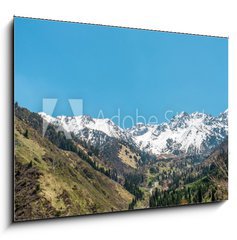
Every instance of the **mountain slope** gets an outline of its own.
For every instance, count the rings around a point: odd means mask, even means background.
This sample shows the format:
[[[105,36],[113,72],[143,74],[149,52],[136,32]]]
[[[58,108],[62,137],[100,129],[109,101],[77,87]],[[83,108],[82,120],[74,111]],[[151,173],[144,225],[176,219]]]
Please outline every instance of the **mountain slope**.
[[[167,161],[163,163],[166,167],[166,174],[170,163],[172,164],[172,169],[173,175],[171,178],[168,174],[168,182],[165,183],[171,186],[161,187],[159,181],[153,190],[149,199],[149,203],[150,207],[156,207],[173,206],[191,204],[203,203],[221,201],[228,199],[228,140],[226,140],[215,149],[203,162],[194,165],[191,161],[177,160],[172,163]],[[159,176],[162,177],[163,173],[159,170]],[[179,161],[181,165],[178,168]],[[176,170],[178,170],[178,176],[176,171]]]
[[[55,118],[41,112],[39,115],[47,122],[52,124],[57,127],[60,127],[64,129],[68,132],[72,132],[76,136],[82,140],[89,142],[94,146],[100,146],[104,144],[111,138],[115,138],[124,141],[128,142],[129,140],[123,129],[122,129],[111,121],[110,119],[96,119],[86,115],[80,116],[69,117],[65,116],[59,116]]]
[[[49,124],[44,136],[42,135],[43,123],[42,114],[33,113],[15,104],[15,221],[78,215],[135,209],[197,203],[224,200],[228,197],[227,185],[228,181],[228,144],[223,137],[228,134],[227,111],[215,118],[209,115],[197,113],[190,114],[182,113],[176,116],[168,123],[157,125],[149,125],[139,124],[130,129],[124,130],[111,123],[113,135],[102,128],[97,129],[96,123],[87,123],[95,120],[85,117],[80,117],[86,121],[72,132],[72,139],[67,139],[65,134],[60,129],[61,120],[55,119],[45,115]],[[148,146],[139,150],[135,143],[131,145],[130,140],[135,142],[139,139],[143,142],[149,141]],[[162,149],[162,154],[158,153],[159,157],[149,153],[162,147],[162,141],[166,143],[166,150]],[[63,123],[69,132],[72,118],[64,118]],[[203,161],[198,161],[197,156],[192,154],[201,154]],[[81,137],[75,137],[76,131]],[[106,120],[103,124],[109,124]],[[196,142],[200,140],[200,146]],[[125,140],[124,135],[128,135]]]
[[[188,154],[193,155],[198,154],[209,153],[227,137],[228,133],[227,116],[228,112],[227,111],[216,118],[203,113],[194,113],[190,114],[183,112],[180,114],[173,117],[169,123],[165,123],[158,125],[149,125],[139,124],[130,129],[126,130],[136,144],[143,150],[157,155],[164,154],[173,154],[177,155],[182,154]]]
[[[136,172],[139,164],[140,157],[138,151],[135,147],[131,145],[132,140],[128,138],[123,130],[119,127],[114,124],[111,120],[105,119],[93,119],[88,116],[70,117],[61,116],[56,118],[54,118],[43,113],[40,113],[39,116],[41,116],[47,123],[51,124],[58,130],[62,129],[67,132],[71,132],[73,140],[78,143],[84,146],[84,150],[93,155],[99,158],[99,162],[113,171],[118,175],[121,181],[119,182],[124,182],[124,176],[131,172]]]
[[[211,171],[208,177],[215,187],[215,200],[227,200],[228,198],[228,139],[226,139],[222,144],[213,151],[211,155],[201,164],[209,166],[209,169],[211,169]]]
[[[28,124],[29,118],[21,118],[15,117],[15,221],[37,219],[64,216],[68,216],[97,213],[126,210],[133,197],[133,195],[128,192],[119,184],[112,180],[102,173],[93,168],[76,154],[72,152],[60,149],[47,139],[42,137],[39,131],[33,128]],[[33,127],[39,125],[38,121],[30,115]],[[22,115],[18,112],[18,116],[26,116]]]
[[[226,138],[228,134],[228,110],[227,110],[216,117],[206,114],[197,112],[190,114],[183,112],[173,117],[170,122],[154,125],[150,125],[138,124],[128,129],[123,129],[117,126],[109,119],[97,119],[86,116],[67,117],[61,116],[54,118],[43,113],[39,113],[47,122],[63,128],[67,131],[72,133],[79,139],[99,148],[113,139],[114,138],[127,143],[138,148],[142,151],[157,155],[166,154],[172,154],[176,155],[183,154],[187,154],[191,155],[207,153],[208,154]]]

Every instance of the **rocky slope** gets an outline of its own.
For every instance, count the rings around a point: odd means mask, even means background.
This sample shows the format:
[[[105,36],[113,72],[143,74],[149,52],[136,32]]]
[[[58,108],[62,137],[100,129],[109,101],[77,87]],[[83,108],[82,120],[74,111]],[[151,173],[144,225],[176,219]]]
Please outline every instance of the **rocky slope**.
[[[209,153],[217,146],[223,142],[228,135],[228,111],[225,112],[216,117],[206,114],[197,112],[190,114],[183,112],[173,117],[169,123],[165,123],[158,125],[147,125],[139,124],[128,130],[127,131],[134,141],[141,149],[154,154],[173,154],[178,155],[183,153],[192,155],[197,154]]]

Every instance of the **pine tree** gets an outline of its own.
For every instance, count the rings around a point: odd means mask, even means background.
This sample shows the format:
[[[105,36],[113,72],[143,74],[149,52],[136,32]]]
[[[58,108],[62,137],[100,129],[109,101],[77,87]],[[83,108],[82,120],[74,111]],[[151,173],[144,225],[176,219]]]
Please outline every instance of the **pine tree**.
[[[198,202],[201,203],[202,201],[202,192],[201,185],[198,190]]]
[[[24,134],[24,137],[29,138],[28,134],[28,130],[27,128]]]
[[[216,201],[215,193],[214,188],[212,188],[211,197],[211,201],[214,202]]]

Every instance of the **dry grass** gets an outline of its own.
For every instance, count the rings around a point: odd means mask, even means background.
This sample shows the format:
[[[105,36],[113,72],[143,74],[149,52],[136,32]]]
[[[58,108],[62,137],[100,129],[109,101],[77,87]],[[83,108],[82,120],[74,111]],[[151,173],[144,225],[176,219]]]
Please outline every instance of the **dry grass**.
[[[120,158],[123,163],[135,169],[137,169],[138,165],[137,161],[140,159],[140,156],[137,155],[128,148],[125,146],[121,144],[121,149],[120,149],[118,157]]]

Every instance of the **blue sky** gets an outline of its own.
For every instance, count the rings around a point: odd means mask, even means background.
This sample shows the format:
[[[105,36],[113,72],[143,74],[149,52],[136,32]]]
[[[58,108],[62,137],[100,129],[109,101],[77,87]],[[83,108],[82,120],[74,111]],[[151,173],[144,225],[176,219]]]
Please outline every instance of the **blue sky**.
[[[116,114],[119,107],[122,116],[130,115],[134,118],[138,108],[139,114],[147,118],[152,115],[157,116],[160,122],[164,121],[164,113],[168,110],[175,112],[185,111],[189,113],[196,111],[204,111],[211,114],[216,115],[228,108],[228,39],[211,37],[140,30],[73,23],[29,19],[14,17],[14,65],[15,87],[15,101],[34,112],[42,111],[42,98],[58,98],[58,102],[55,110],[54,115],[73,115],[67,99],[83,99],[84,105],[84,113],[97,118],[99,110],[103,110],[104,116],[110,118]]]

